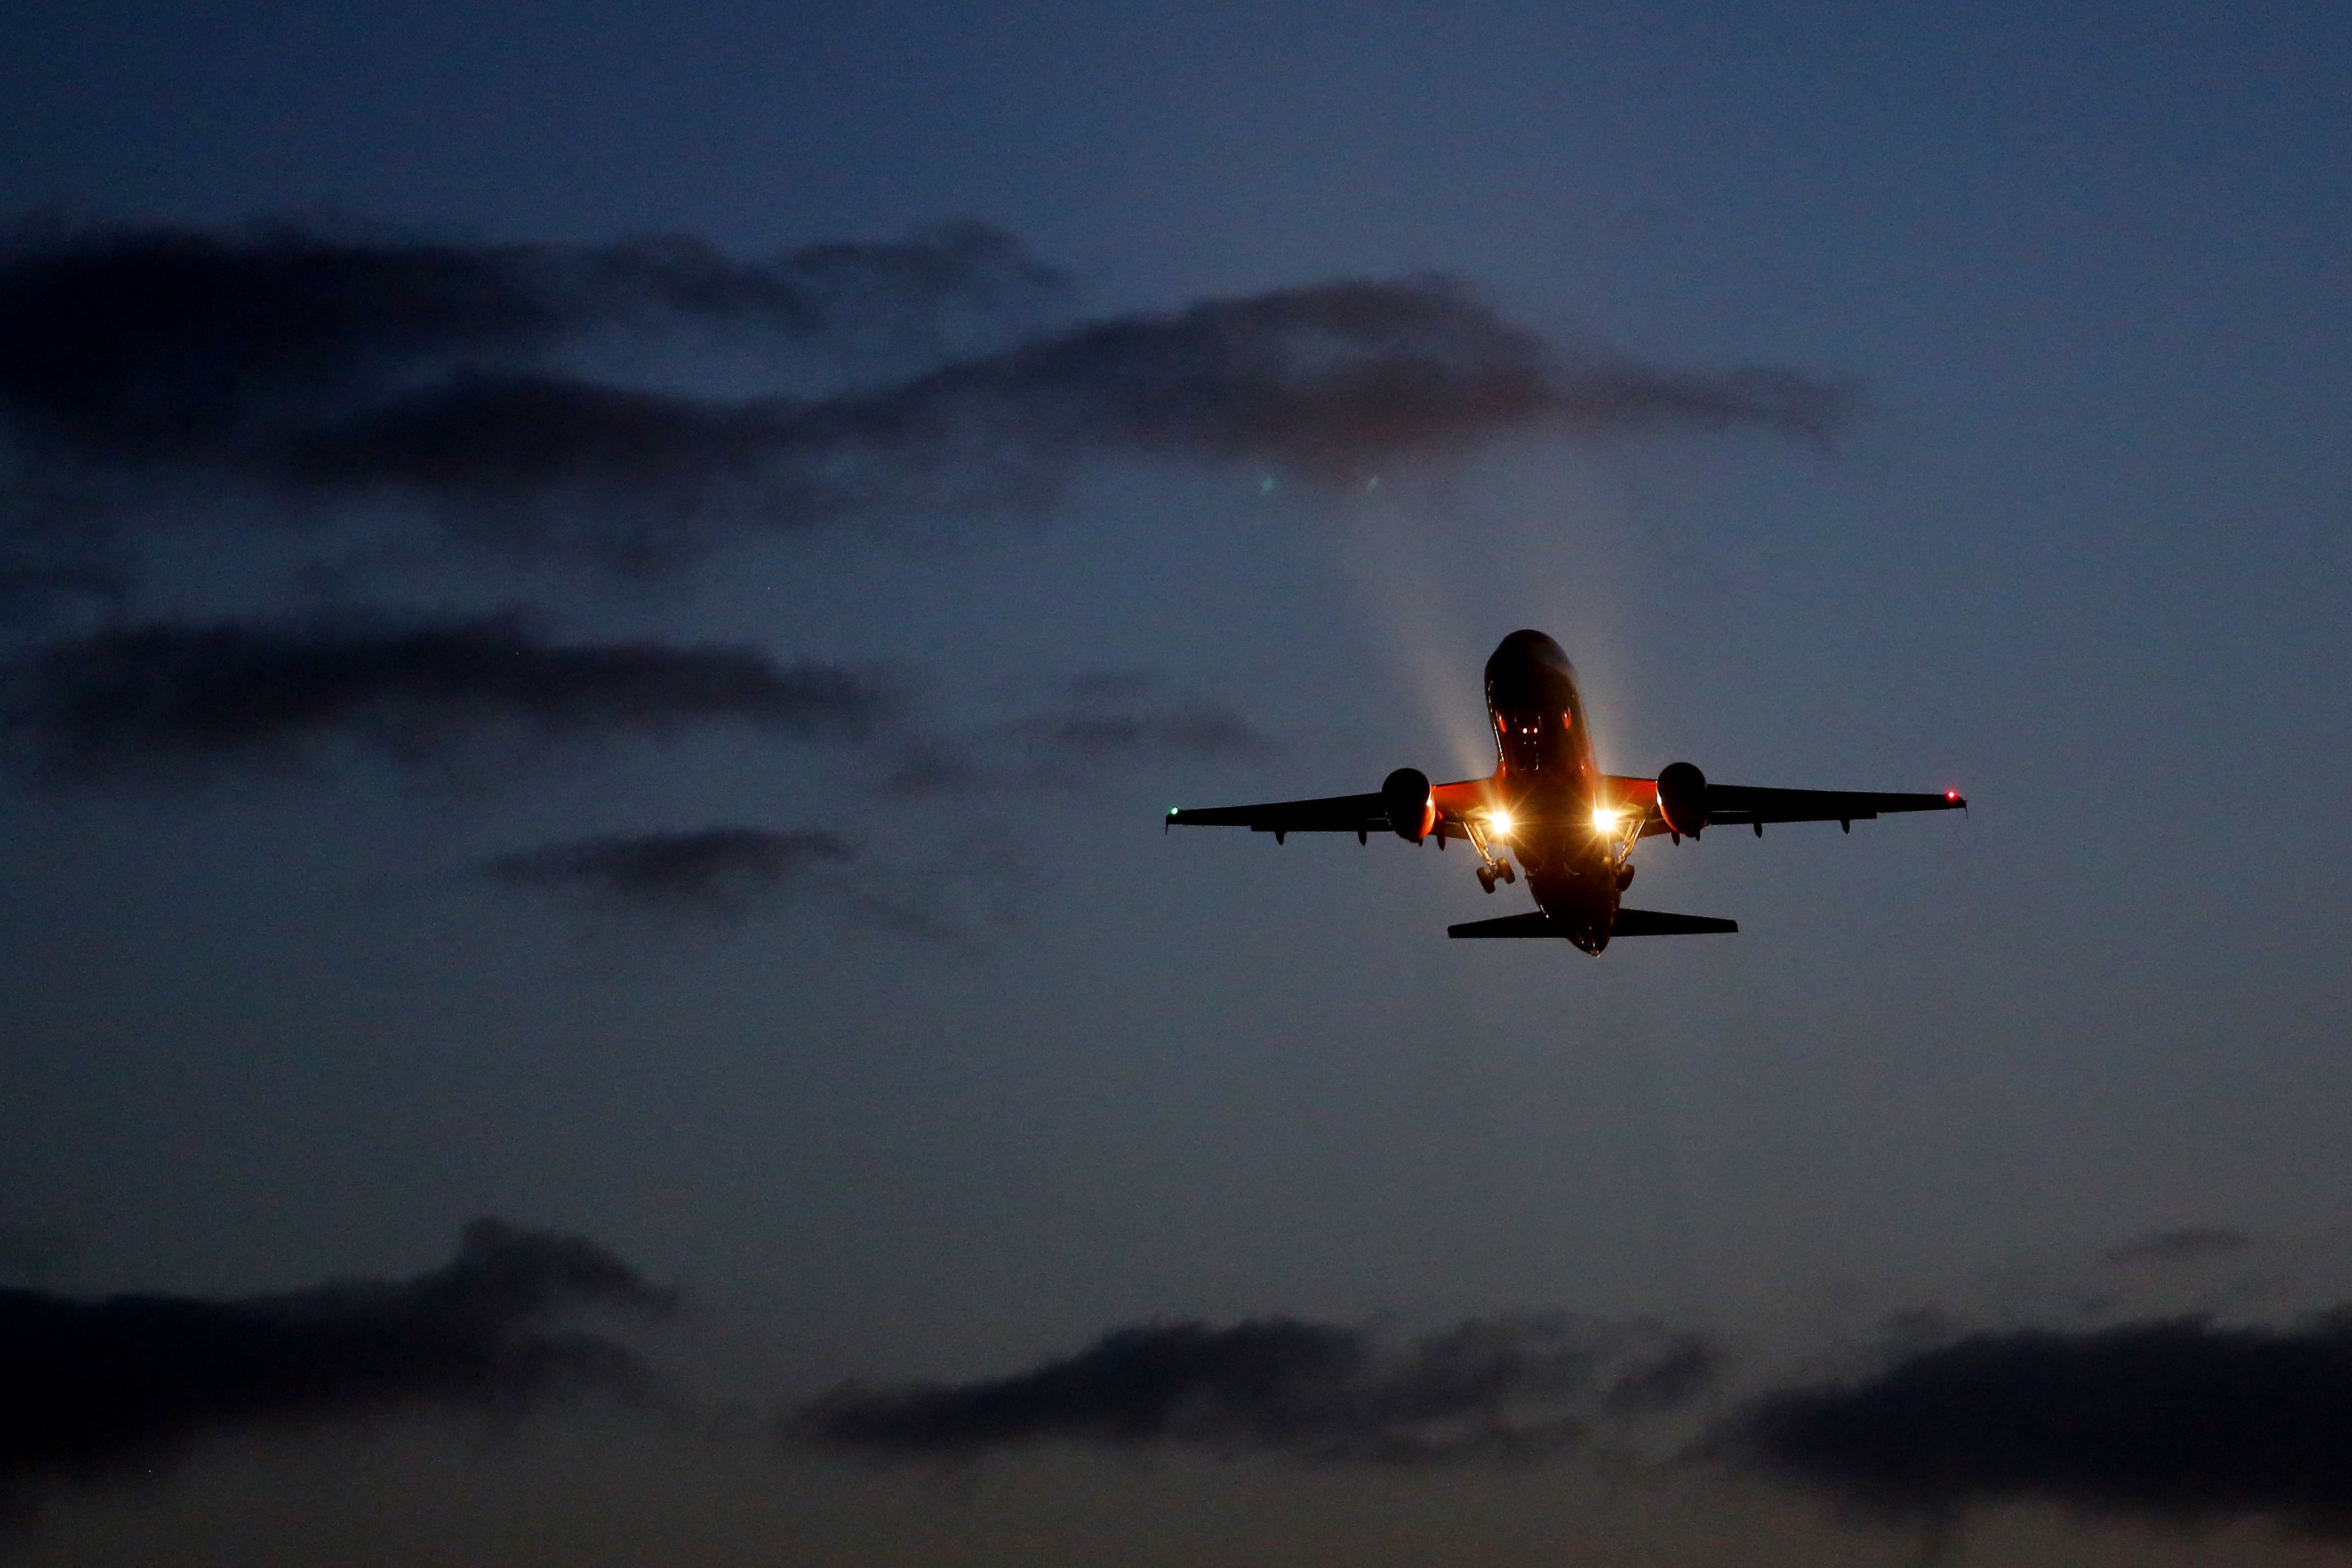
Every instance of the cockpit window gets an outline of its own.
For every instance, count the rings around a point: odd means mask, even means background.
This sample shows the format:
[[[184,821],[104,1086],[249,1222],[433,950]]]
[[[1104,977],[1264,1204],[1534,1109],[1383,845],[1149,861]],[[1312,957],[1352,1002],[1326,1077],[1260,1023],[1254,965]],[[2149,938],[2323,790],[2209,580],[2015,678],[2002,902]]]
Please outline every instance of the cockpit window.
[[[1574,710],[1565,708],[1555,715],[1539,712],[1495,715],[1494,722],[1498,748],[1506,772],[1524,776],[1542,771],[1549,757],[1556,766],[1573,766],[1575,748],[1570,739],[1575,727]]]
[[[1498,716],[1497,728],[1507,771],[1515,774],[1532,774],[1541,769],[1545,749],[1545,723],[1541,715]]]

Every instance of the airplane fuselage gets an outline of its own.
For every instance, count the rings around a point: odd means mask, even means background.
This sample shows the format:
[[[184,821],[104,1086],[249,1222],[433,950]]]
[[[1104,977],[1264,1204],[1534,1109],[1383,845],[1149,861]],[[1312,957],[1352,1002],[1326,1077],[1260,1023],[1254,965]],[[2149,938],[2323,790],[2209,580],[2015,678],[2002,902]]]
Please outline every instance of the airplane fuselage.
[[[1594,816],[1607,802],[1573,666],[1557,643],[1538,632],[1520,631],[1506,638],[1486,664],[1486,702],[1497,747],[1496,792],[1509,815],[1508,844],[1525,873],[1534,900],[1562,935],[1588,953],[1598,954],[1607,946],[1619,907],[1620,873],[1613,835]]]

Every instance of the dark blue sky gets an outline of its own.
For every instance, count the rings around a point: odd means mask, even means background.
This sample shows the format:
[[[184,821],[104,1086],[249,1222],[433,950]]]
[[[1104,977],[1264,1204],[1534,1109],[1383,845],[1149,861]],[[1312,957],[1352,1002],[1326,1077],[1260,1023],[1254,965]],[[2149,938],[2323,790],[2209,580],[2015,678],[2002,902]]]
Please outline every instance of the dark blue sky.
[[[577,245],[680,233],[742,258],[979,219],[1067,275],[1045,326],[1339,279],[1451,277],[1521,327],[1680,371],[1773,364],[1861,394],[1860,417],[1825,445],[1759,429],[1521,430],[1328,486],[1262,455],[1087,449],[1057,494],[976,518],[915,503],[806,531],[743,530],[657,579],[414,542],[392,502],[273,522],[274,492],[150,493],[118,601],[68,597],[10,629],[12,656],[110,623],[530,611],[553,638],[754,645],[781,661],[887,662],[910,693],[877,742],[723,727],[474,748],[420,767],[360,743],[188,776],[0,784],[0,1228],[46,1289],[234,1295],[432,1269],[478,1213],[589,1236],[698,1302],[668,1354],[720,1388],[797,1397],[840,1379],[989,1376],[1068,1351],[1119,1322],[1272,1314],[1426,1324],[1531,1308],[1655,1317],[1717,1334],[1762,1369],[1852,1344],[1896,1309],[2067,1324],[2140,1301],[2293,1313],[2352,1287],[2345,966],[2352,845],[2337,800],[2352,734],[2352,28],[2325,5],[1637,6],[289,5],[22,7],[0,19],[0,210],[212,229],[285,218],[341,236]],[[704,1473],[659,1438],[604,1434],[509,1453],[519,1519],[598,1518],[597,1477],[644,1469],[646,1509],[710,1562],[759,1561],[767,1525],[850,1562],[982,1560],[1026,1518],[1101,1518],[1038,1549],[1071,1561],[1140,1561],[1127,1515],[1163,1510],[1177,1552],[1239,1543],[1289,1561],[1467,1540],[1497,1563],[1612,1540],[1617,1561],[1898,1561],[1916,1542],[1822,1524],[1775,1493],[1678,1479],[1608,1488],[1580,1471],[1416,1481],[1384,1524],[1349,1523],[1354,1479],[1027,1470],[978,1505],[868,1479],[851,1502],[730,1451]],[[1684,757],[1728,782],[1968,792],[1973,813],[1643,846],[1640,904],[1738,918],[1738,937],[1537,952],[1444,941],[1444,924],[1492,912],[1458,853],[1156,830],[1164,808],[1370,789],[1392,766],[1480,772],[1479,663],[1519,625],[1547,630],[1577,659],[1606,767],[1641,775]],[[732,921],[571,903],[479,869],[549,841],[727,824],[831,833],[856,856]],[[270,1451],[206,1461],[180,1524],[293,1558],[441,1462],[407,1435],[341,1470],[310,1460],[272,1508],[232,1500]],[[718,332],[592,343],[583,361],[679,393],[808,392],[818,371],[763,339]],[[145,1561],[180,1506],[98,1497],[24,1549]],[[2210,1278],[2114,1278],[2109,1249],[2188,1226],[2246,1237]],[[898,744],[970,747],[998,772],[985,789],[891,793],[884,753]],[[1986,1561],[2105,1561],[2114,1538],[2021,1515],[1978,1536]],[[1132,747],[1054,747],[1052,724],[1114,714],[1146,726]],[[1267,743],[1202,747],[1166,725],[1211,713]],[[485,1551],[515,1523],[485,1500],[447,1536]]]

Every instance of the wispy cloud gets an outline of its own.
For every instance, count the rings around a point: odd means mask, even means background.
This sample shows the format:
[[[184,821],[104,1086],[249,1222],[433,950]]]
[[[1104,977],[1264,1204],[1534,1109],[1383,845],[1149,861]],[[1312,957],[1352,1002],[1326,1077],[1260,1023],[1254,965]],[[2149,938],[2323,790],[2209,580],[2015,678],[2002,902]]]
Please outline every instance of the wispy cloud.
[[[2252,1242],[2243,1232],[2220,1227],[2188,1227],[2156,1232],[2111,1249],[2105,1256],[2107,1263],[2116,1266],[2165,1265],[2200,1261],[2242,1253]]]
[[[695,831],[599,836],[555,843],[494,858],[482,868],[492,880],[509,885],[577,895],[614,906],[732,924],[805,879],[818,868],[843,864],[855,857],[854,846],[835,833],[812,830],[782,831],[747,827],[723,827]]]
[[[754,648],[677,645],[659,642],[557,643],[541,636],[520,614],[461,620],[317,619],[268,622],[158,623],[49,644],[5,670],[1,719],[53,778],[162,774],[272,759],[328,736],[355,739],[404,761],[433,759],[487,732],[540,741],[626,733],[665,733],[693,724],[738,723],[792,736],[860,735],[900,706],[898,684],[882,669],[814,664],[782,666]]]
[[[1188,1322],[1115,1330],[1081,1353],[1002,1379],[877,1390],[849,1385],[804,1407],[781,1424],[787,1436],[835,1448],[898,1457],[976,1458],[991,1451],[1050,1441],[1124,1449],[1171,1445],[1229,1454],[1261,1452],[1310,1461],[1383,1464],[1541,1458],[1580,1446],[1605,1421],[1676,1406],[1715,1381],[1718,1358],[1704,1340],[1644,1325],[1613,1325],[1549,1316],[1477,1320],[1401,1343],[1363,1329],[1277,1318],[1218,1327]]]
[[[1135,761],[1184,761],[1259,758],[1280,752],[1281,744],[1229,706],[1161,690],[1158,678],[1146,672],[1120,671],[1087,674],[1071,680],[1052,708],[962,735],[932,734],[902,753],[884,785],[895,794],[916,797],[958,793],[1007,783],[1071,785],[1105,768]]]
[[[1563,350],[1509,323],[1452,283],[1336,283],[1104,320],[889,385],[819,400],[701,401],[546,375],[467,374],[325,425],[294,431],[259,458],[278,478],[311,489],[386,490],[457,507],[456,526],[503,545],[592,549],[617,559],[659,562],[698,547],[696,530],[735,525],[787,529],[890,515],[984,512],[1046,504],[1083,457],[1164,457],[1277,465],[1311,480],[1354,479],[1379,464],[1458,452],[1513,433],[1753,429],[1825,443],[1851,418],[1852,393],[1788,370],[1671,371],[1598,350]]]
[[[1036,304],[1060,279],[996,231],[965,225],[882,246],[824,246],[747,263],[677,237],[594,247],[346,240],[299,230],[25,229],[0,255],[0,416],[26,452],[82,471],[235,491],[253,516],[316,517],[321,508],[388,497],[409,503],[457,538],[531,558],[581,558],[649,571],[688,559],[730,531],[1044,507],[1087,459],[1160,458],[1276,466],[1311,481],[1355,480],[1375,465],[1459,452],[1512,434],[1751,429],[1822,444],[1853,415],[1853,391],[1780,366],[1666,368],[1593,346],[1549,343],[1445,279],[1341,280],[1044,329]],[[721,398],[588,373],[570,349],[597,331],[719,329],[789,340],[877,333],[910,318],[935,324],[958,314],[1006,327],[999,335],[934,331],[919,366],[839,376],[835,392]],[[17,533],[56,533],[58,507],[24,503],[12,521]],[[105,507],[83,498],[82,531],[104,529]],[[170,507],[142,514],[169,527]]]
[[[665,1312],[671,1300],[608,1252],[584,1240],[479,1220],[467,1228],[459,1255],[446,1267],[406,1281],[346,1281],[292,1294],[224,1301],[134,1294],[88,1301],[22,1290],[0,1290],[0,1483],[48,1474],[104,1477],[170,1458],[213,1432],[278,1423],[353,1419],[407,1409],[522,1410],[560,1396],[598,1392],[635,1399],[655,1394],[657,1380],[632,1349],[606,1334],[562,1324],[580,1312],[602,1309],[642,1316]]]

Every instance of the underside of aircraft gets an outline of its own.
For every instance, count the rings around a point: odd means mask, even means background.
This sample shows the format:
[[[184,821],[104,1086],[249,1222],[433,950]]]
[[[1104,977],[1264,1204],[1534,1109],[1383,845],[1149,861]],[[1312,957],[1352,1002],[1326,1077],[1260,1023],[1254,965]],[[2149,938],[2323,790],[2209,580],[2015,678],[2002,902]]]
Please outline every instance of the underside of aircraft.
[[[1375,792],[1238,807],[1170,810],[1165,826],[1241,826],[1285,840],[1290,832],[1354,832],[1361,844],[1376,832],[1392,832],[1410,842],[1465,841],[1476,855],[1475,873],[1486,893],[1517,882],[1523,866],[1535,910],[1449,926],[1455,938],[1560,937],[1596,956],[1613,937],[1735,933],[1734,920],[1625,908],[1619,897],[1633,880],[1633,851],[1640,840],[1660,834],[1699,839],[1707,828],[1748,826],[1760,838],[1767,824],[1835,821],[1849,833],[1853,821],[1902,812],[1966,809],[1958,792],[1896,793],[1779,789],[1712,783],[1695,764],[1674,762],[1653,779],[1599,772],[1573,668],[1558,644],[1542,632],[1523,629],[1504,639],[1486,665],[1486,703],[1496,743],[1497,767],[1490,777],[1433,785],[1419,769],[1400,767]]]

